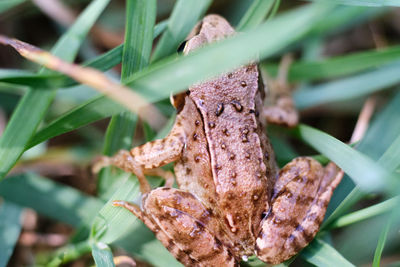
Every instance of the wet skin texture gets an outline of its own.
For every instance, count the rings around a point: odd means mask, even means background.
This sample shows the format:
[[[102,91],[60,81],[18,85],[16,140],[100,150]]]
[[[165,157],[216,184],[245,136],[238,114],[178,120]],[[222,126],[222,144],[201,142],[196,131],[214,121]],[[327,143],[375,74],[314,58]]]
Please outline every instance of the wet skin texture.
[[[340,181],[337,167],[331,163],[324,168],[312,158],[300,157],[293,160],[280,170],[276,166],[273,150],[264,130],[266,122],[294,126],[298,121],[291,96],[285,93],[278,94],[273,106],[263,107],[264,90],[259,72],[255,64],[250,64],[206,82],[192,85],[187,92],[174,96],[172,102],[179,112],[174,126],[167,138],[147,143],[128,151],[122,151],[114,157],[104,159],[105,163],[117,166],[138,176],[143,194],[141,207],[122,201],[115,201],[114,205],[128,209],[144,222],[171,253],[186,266],[238,266],[240,260],[255,253],[262,261],[274,264],[280,263],[296,254],[313,239],[320,226],[333,191]],[[216,15],[209,15],[196,25],[189,37],[184,49],[185,54],[201,46],[228,37],[236,32],[225,19]],[[151,190],[145,179],[144,174],[155,174],[166,178],[166,186]],[[171,188],[173,176],[158,167],[175,161],[175,175],[179,189]]]

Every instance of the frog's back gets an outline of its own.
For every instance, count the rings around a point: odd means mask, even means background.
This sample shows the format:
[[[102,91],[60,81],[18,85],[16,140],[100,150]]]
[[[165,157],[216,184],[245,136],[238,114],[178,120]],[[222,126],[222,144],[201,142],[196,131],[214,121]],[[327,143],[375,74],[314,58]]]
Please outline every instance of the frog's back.
[[[213,80],[190,86],[190,95],[201,115],[210,156],[212,176],[214,180],[217,206],[224,221],[224,226],[231,240],[235,240],[236,246],[241,248],[238,256],[252,254],[259,223],[263,212],[268,209],[268,201],[274,180],[266,177],[275,178],[275,170],[272,156],[264,151],[271,151],[270,145],[263,131],[263,127],[258,118],[259,110],[262,106],[262,93],[259,89],[259,73],[256,64],[250,64],[239,68],[232,72],[224,74]],[[222,39],[230,35],[234,34],[234,30],[224,18],[212,15],[204,18],[195,31],[195,36],[190,40],[185,48],[185,54],[206,43]]]

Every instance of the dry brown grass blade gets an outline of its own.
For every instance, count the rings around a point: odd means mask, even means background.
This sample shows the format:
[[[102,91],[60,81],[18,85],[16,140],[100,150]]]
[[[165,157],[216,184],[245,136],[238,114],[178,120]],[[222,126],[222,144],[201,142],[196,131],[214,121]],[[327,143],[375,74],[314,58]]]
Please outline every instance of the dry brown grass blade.
[[[364,136],[368,128],[370,120],[373,114],[375,108],[376,102],[376,101],[375,97],[371,96],[366,100],[364,104],[362,109],[360,113],[354,130],[351,138],[350,143],[354,143],[360,141]]]
[[[135,261],[131,258],[127,256],[117,256],[115,257],[114,258],[114,263],[117,267],[117,265],[132,266],[134,267],[137,266]]]
[[[8,45],[14,48],[22,56],[32,61],[51,69],[62,73],[72,78],[80,83],[87,85],[95,89],[121,104],[131,111],[136,113],[144,120],[148,122],[151,127],[158,130],[163,126],[167,119],[154,106],[149,104],[143,97],[132,90],[110,79],[101,72],[95,69],[81,66],[66,62],[46,51],[40,49],[27,43],[1,35],[0,36],[0,44]]]

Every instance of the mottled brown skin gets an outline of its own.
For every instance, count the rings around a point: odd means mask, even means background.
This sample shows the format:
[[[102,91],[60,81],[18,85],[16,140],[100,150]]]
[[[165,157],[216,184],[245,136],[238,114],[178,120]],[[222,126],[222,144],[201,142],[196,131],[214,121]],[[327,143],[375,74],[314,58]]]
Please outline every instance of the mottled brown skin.
[[[142,208],[123,201],[116,201],[113,205],[126,207],[147,225],[170,252],[186,266],[237,266],[240,259],[255,253],[262,260],[276,265],[296,254],[310,242],[316,234],[323,219],[327,205],[334,189],[340,181],[337,167],[330,163],[325,169],[315,160],[306,157],[296,158],[279,171],[276,166],[273,150],[264,132],[265,120],[290,126],[297,124],[297,114],[293,109],[293,102],[287,94],[275,101],[276,107],[263,108],[264,91],[256,64],[250,64],[212,80],[191,86],[188,93],[175,96],[172,101],[178,112],[174,127],[165,139],[153,141],[127,151],[123,151],[111,158],[104,159],[104,163],[115,165],[138,176],[143,194]],[[234,34],[233,28],[221,16],[209,15],[200,22],[192,32],[184,50],[185,54],[199,47]],[[167,179],[166,185],[172,185],[170,174],[157,168],[170,162],[175,162],[175,174],[179,189],[165,187],[151,190],[144,177],[145,173],[158,173]]]

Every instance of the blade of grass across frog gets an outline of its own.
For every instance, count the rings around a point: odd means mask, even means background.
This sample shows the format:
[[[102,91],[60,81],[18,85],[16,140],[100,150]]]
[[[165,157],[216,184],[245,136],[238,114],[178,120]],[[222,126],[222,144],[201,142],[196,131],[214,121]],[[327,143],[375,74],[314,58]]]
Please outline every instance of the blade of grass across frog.
[[[299,109],[304,109],[323,104],[347,100],[362,96],[381,90],[387,89],[400,83],[400,77],[398,73],[400,69],[400,61],[396,62],[372,71],[347,78],[322,84],[296,91],[294,94],[296,105]]]
[[[350,55],[335,57],[318,61],[302,61],[293,63],[290,67],[289,74],[289,81],[295,82],[296,81],[311,81],[330,78],[334,78],[359,72],[384,65],[400,59],[400,46],[394,46],[379,50],[373,50],[350,54]],[[261,68],[266,70],[271,76],[277,76],[278,66],[277,64],[271,64],[266,63],[261,64]]]
[[[244,59],[250,60],[251,56],[255,54],[246,45],[241,49],[236,48],[243,45],[242,41],[248,38],[257,38],[261,36],[269,36],[274,35],[276,43],[269,42],[270,46],[260,45],[265,48],[264,55],[266,57],[286,44],[294,41],[296,38],[301,36],[301,30],[297,30],[293,33],[287,29],[292,29],[295,25],[305,32],[321,19],[322,13],[328,11],[326,7],[317,6],[312,5],[307,7],[295,10],[283,17],[278,17],[251,34],[245,33],[232,40],[226,41],[205,49],[193,56],[179,57],[174,56],[165,61],[151,65],[147,70],[143,70],[138,76],[131,79],[130,83],[136,88],[140,88],[145,92],[149,101],[157,101],[169,97],[171,92],[177,92],[186,88],[191,84],[201,79],[201,77],[208,76],[227,68],[239,65]],[[72,110],[58,118],[42,129],[34,136],[28,147],[32,146],[50,138],[83,126],[90,123],[123,111],[122,107],[101,96],[87,102]],[[241,50],[245,54],[236,59],[236,50]],[[223,59],[219,60],[208,60],[211,58],[220,58],[220,55],[225,55]],[[261,41],[253,43],[264,44],[264,40]],[[226,54],[227,50],[234,50],[227,55]],[[214,52],[210,55],[207,55],[210,51]],[[190,75],[186,72],[189,71]]]
[[[55,90],[46,91],[40,90],[33,90],[31,89],[23,96],[11,118],[3,134],[0,139],[0,180],[4,178],[8,172],[15,164],[24,151],[24,149],[35,132],[37,127],[42,120],[48,107],[52,101],[55,95]],[[73,61],[84,38],[93,24],[99,16],[110,0],[97,0],[90,3],[88,7],[83,11],[74,24],[58,41],[52,50],[54,54],[67,61]],[[45,70],[40,72],[46,72]]]
[[[25,0],[4,0],[0,2],[0,14],[16,6],[25,2],[27,1]]]
[[[337,251],[332,246],[317,237],[316,239],[307,246],[308,247],[301,252],[301,257],[310,263],[314,264],[316,266],[336,267],[337,266],[355,266],[347,260]]]
[[[113,115],[126,111],[125,108],[111,100],[103,96],[99,96],[87,101],[56,119],[36,133],[30,141],[26,148],[27,149],[32,147],[46,140],[59,135],[76,129],[88,124]],[[118,63],[121,61],[123,45],[120,45],[97,59],[93,60],[89,65],[93,67],[100,66],[100,62],[104,59],[112,59],[113,57],[117,57],[118,61],[113,63]],[[153,38],[159,33],[165,23],[164,21],[155,26]]]
[[[22,222],[23,212],[22,207],[19,206],[7,201],[3,201],[0,205],[0,233],[2,233],[0,236],[0,266],[6,266],[13,252],[15,244],[18,240],[21,230],[22,226]]]
[[[265,58],[272,55],[284,47],[300,38],[310,30],[314,23],[318,23],[323,17],[325,13],[332,9],[332,6],[320,5],[310,5],[287,12],[273,19],[248,32],[244,33],[197,50],[186,56],[177,57],[172,57],[168,59],[151,65],[151,67],[132,78],[127,84],[136,89],[151,102],[153,102],[168,97],[171,92],[175,93],[184,89],[195,82],[215,76],[220,73],[239,66],[257,58],[255,57]],[[274,36],[273,40],[268,36]]]
[[[7,75],[7,71],[4,75],[0,75],[0,82],[5,82],[5,83],[22,85],[31,86],[42,90],[61,87],[67,88],[79,84],[75,81],[65,75],[55,73],[43,74],[31,74],[27,73],[24,75],[18,73],[12,72]],[[90,67],[95,68],[99,70],[104,71],[108,70],[120,63],[121,63],[123,48],[123,44],[122,44],[91,60],[84,62],[82,65],[86,67]],[[162,21],[157,24],[154,28],[154,33],[153,38],[157,38],[161,32],[165,30],[168,21]]]
[[[121,82],[124,83],[126,79],[130,78],[134,72],[138,71],[148,65],[152,48],[153,32],[156,16],[156,0],[143,1],[133,0],[126,0],[126,20],[124,48],[122,58],[122,65]],[[130,149],[132,145],[132,137],[136,127],[137,119],[137,115],[129,111],[117,114],[112,117],[107,129],[103,151],[105,155],[111,156],[121,149]],[[114,178],[111,172],[111,168],[106,168],[100,173],[98,183],[98,192],[101,197],[113,183]]]
[[[274,3],[277,0],[254,0],[253,2],[244,15],[241,19],[237,27],[238,32],[239,31],[244,31],[253,28],[261,23],[265,18],[272,8]]]
[[[92,244],[92,255],[94,259],[96,266],[107,267],[115,267],[114,261],[113,260],[113,256],[111,250],[107,245],[107,244],[101,242],[97,242]]]
[[[0,195],[6,200],[20,205],[25,207],[29,207],[41,214],[51,218],[71,225],[77,227],[84,223],[88,225],[100,209],[104,203],[98,199],[86,195],[71,187],[60,184],[51,180],[32,173],[17,175],[4,180],[0,184]]]
[[[376,8],[374,9],[368,9],[360,7],[337,7],[330,12],[330,16],[312,25],[311,32],[314,35],[320,35],[322,36],[337,30],[343,30],[350,26],[354,27],[354,25],[361,23],[384,12],[385,10]],[[10,77],[6,80],[10,83],[15,83],[23,85],[28,85],[41,88],[42,89],[46,88],[65,87],[74,85],[77,83],[62,75],[56,74],[49,74],[47,75],[39,75],[24,77],[18,77],[18,80],[14,77]],[[163,21],[156,25],[154,30],[155,36],[161,32],[166,28],[168,21]],[[110,55],[110,59],[118,61],[117,65],[121,60],[121,56],[115,57]],[[122,47],[120,46],[116,48],[120,55],[122,55]],[[84,65],[87,66],[91,66],[97,68],[95,65]],[[103,61],[98,58],[99,62],[103,63]],[[104,64],[112,64],[110,63],[104,62]],[[58,85],[56,87],[52,84]],[[66,78],[66,81],[62,80]]]
[[[310,0],[308,1],[321,2],[325,2],[341,4],[345,5],[360,6],[374,7],[389,6],[400,6],[400,1],[398,0]]]
[[[198,21],[204,15],[212,1],[213,0],[204,0],[200,1],[196,0],[178,0],[175,4],[166,29],[162,35],[156,47],[151,60],[152,62],[157,61],[176,52],[179,45],[187,36],[194,26]]]
[[[301,140],[310,145],[316,150],[327,157],[334,162],[351,177],[356,184],[362,189],[367,192],[374,192],[387,190],[388,192],[397,186],[399,181],[392,173],[386,170],[380,165],[367,156],[329,135],[311,127],[304,125],[299,125],[294,131]]]

